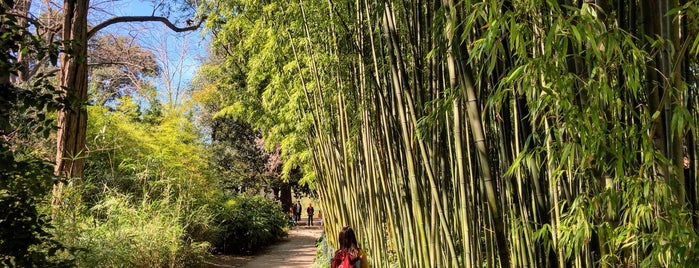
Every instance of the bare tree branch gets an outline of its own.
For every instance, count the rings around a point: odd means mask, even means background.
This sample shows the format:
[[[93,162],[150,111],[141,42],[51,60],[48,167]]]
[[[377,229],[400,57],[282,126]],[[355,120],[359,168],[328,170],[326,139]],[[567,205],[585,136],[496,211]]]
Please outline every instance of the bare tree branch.
[[[58,32],[62,30],[63,25],[59,24],[51,26],[46,26],[36,19],[32,17],[20,14],[9,13],[16,17],[24,19],[35,26],[37,31],[40,29],[44,30],[48,32]]]
[[[161,22],[169,28],[175,32],[182,32],[195,30],[199,28],[207,16],[203,16],[198,22],[197,24],[182,28],[178,27],[174,24],[164,17],[152,16],[122,16],[120,17],[115,17],[107,20],[97,25],[88,31],[87,36],[88,39],[95,35],[98,31],[104,28],[113,24],[125,22]]]
[[[123,65],[141,68],[146,68],[145,66],[136,64],[129,62],[119,62],[115,61],[113,62],[109,62],[89,63],[88,66],[91,67],[110,66],[125,66]]]

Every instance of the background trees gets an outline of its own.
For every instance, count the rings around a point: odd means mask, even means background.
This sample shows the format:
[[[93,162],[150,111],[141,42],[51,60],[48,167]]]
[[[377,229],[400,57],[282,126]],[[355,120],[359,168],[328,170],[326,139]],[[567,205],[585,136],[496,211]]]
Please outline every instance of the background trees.
[[[696,236],[694,203],[696,164],[696,81],[693,72],[697,44],[696,3],[665,1],[440,1],[301,1],[289,3],[249,1],[209,2],[214,48],[227,58],[214,62],[215,87],[228,104],[218,113],[242,115],[261,128],[266,140],[284,133],[289,163],[312,163],[305,170],[321,198],[328,234],[336,234],[341,226],[350,225],[359,230],[361,242],[377,266],[389,266],[392,260],[405,267],[542,266],[672,266],[693,265]],[[691,163],[686,172],[682,165],[684,145]]]
[[[88,93],[90,102],[96,105],[104,105],[110,101],[114,101],[123,96],[127,96],[136,93],[142,96],[150,96],[156,90],[150,81],[161,74],[161,69],[157,62],[154,53],[146,50],[139,45],[136,39],[124,36],[116,36],[112,34],[106,34],[95,37],[88,42],[88,64],[90,76]]]
[[[244,215],[255,215],[254,220],[269,219],[268,224],[246,233],[261,239],[251,241],[246,249],[255,249],[280,237],[285,233],[286,216],[275,202],[254,197],[239,196],[220,190],[216,168],[209,142],[197,120],[197,109],[189,98],[189,89],[183,78],[177,85],[159,81],[163,74],[175,76],[186,68],[165,69],[161,55],[133,38],[110,33],[95,35],[99,31],[117,22],[158,21],[177,31],[195,30],[200,20],[187,23],[183,18],[180,29],[164,17],[153,16],[108,18],[88,30],[87,12],[88,1],[67,1],[63,5],[44,1],[30,11],[19,4],[31,5],[31,1],[22,1],[13,7],[11,2],[2,6],[3,29],[9,32],[3,36],[2,93],[0,103],[1,114],[9,116],[0,122],[2,127],[0,205],[9,214],[0,221],[2,228],[0,261],[7,266],[51,266],[74,265],[82,267],[147,266],[190,266],[201,262],[232,229],[230,220]],[[56,169],[60,176],[52,176],[50,161],[56,160],[49,154],[53,140],[68,143],[71,149],[60,149]],[[238,199],[266,206],[251,205],[244,211],[234,204]],[[157,1],[159,7],[171,11],[173,3]],[[61,185],[49,197],[48,188]],[[175,92],[164,99],[160,92]],[[69,16],[64,22],[61,15]],[[12,13],[4,12],[12,7]]]
[[[204,18],[198,18],[196,24],[189,23],[186,27],[178,27],[163,16],[135,16],[113,17],[97,24],[88,31],[88,18],[89,0],[81,1],[64,1],[62,6],[63,10],[62,14],[63,18],[62,30],[63,50],[71,53],[63,53],[61,57],[61,88],[65,90],[64,95],[72,100],[69,106],[58,112],[57,150],[55,170],[56,175],[68,177],[82,177],[83,173],[86,150],[85,145],[87,121],[87,115],[83,107],[87,99],[87,54],[87,41],[100,30],[110,25],[123,22],[141,22],[152,21],[161,22],[174,31],[178,32],[195,30],[200,26]],[[165,7],[169,8],[174,4],[170,3]]]
[[[264,143],[261,139],[259,132],[252,129],[250,125],[244,122],[239,121],[226,118],[213,119],[212,134],[212,149],[215,155],[221,177],[226,178],[222,181],[226,189],[236,192],[245,192],[249,190],[254,193],[262,191],[264,186],[268,185],[269,179],[264,175],[265,165],[268,159],[264,155]]]

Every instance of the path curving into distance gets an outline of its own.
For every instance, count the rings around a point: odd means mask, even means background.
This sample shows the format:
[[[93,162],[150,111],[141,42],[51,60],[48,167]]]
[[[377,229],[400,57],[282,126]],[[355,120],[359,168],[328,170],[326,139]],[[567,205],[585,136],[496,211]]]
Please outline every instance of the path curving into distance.
[[[311,267],[315,256],[315,242],[320,236],[322,232],[322,227],[317,225],[312,227],[302,226],[298,226],[289,231],[289,236],[280,242],[271,246],[254,256],[232,256],[220,255],[206,262],[204,267],[215,268],[305,268]]]

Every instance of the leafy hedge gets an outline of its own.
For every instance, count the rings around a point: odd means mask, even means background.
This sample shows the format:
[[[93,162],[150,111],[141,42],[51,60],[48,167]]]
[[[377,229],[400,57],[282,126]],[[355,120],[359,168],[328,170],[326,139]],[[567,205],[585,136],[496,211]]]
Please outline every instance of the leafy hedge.
[[[287,228],[288,216],[282,212],[279,204],[256,194],[255,196],[243,196],[233,197],[221,203],[216,221],[220,224],[220,229],[219,240],[215,241],[214,245],[219,252],[228,254],[231,253],[248,253],[257,251],[287,235]]]

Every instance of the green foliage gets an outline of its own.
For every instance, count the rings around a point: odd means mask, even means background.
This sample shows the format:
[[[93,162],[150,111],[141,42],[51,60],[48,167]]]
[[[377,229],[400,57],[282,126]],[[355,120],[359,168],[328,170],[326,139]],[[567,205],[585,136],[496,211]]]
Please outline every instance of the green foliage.
[[[88,130],[88,146],[93,149],[86,167],[86,173],[96,185],[111,187],[126,193],[139,195],[145,192],[164,192],[168,186],[174,191],[192,196],[199,196],[201,200],[206,200],[210,190],[215,189],[215,182],[210,180],[208,153],[200,140],[197,131],[181,109],[156,112],[146,111],[142,117],[139,108],[128,98],[123,98],[115,112],[103,107],[89,107],[90,119]],[[155,117],[159,113],[163,113],[161,117]]]
[[[169,110],[154,102],[148,109],[140,108],[130,97],[121,97],[114,108],[89,106],[88,146],[91,150],[86,167],[85,178],[73,178],[63,191],[60,206],[53,209],[57,228],[53,232],[60,241],[78,250],[73,257],[81,267],[152,267],[165,266],[184,267],[194,265],[207,256],[216,230],[212,217],[213,213],[209,208],[220,192],[209,170],[209,155],[185,109]]]
[[[555,2],[548,1],[545,8],[547,15],[543,16],[534,9],[523,8],[497,14],[488,9],[477,9],[474,13],[487,18],[489,28],[474,41],[474,49],[482,52],[471,54],[473,60],[484,66],[475,69],[482,75],[496,71],[506,44],[488,37],[509,34],[509,48],[514,55],[511,65],[497,82],[497,91],[490,93],[489,104],[498,111],[515,97],[526,99],[528,119],[535,131],[528,136],[526,154],[529,161],[516,161],[509,169],[525,173],[532,168],[529,163],[546,166],[554,187],[560,183],[571,183],[569,196],[560,199],[554,207],[553,222],[560,221],[555,228],[547,224],[537,225],[536,239],[545,243],[545,249],[558,242],[555,250],[569,261],[578,261],[597,254],[596,264],[605,266],[684,267],[696,266],[696,247],[697,235],[692,225],[692,217],[681,197],[684,191],[674,179],[663,180],[658,170],[668,163],[668,156],[658,152],[657,137],[646,135],[664,123],[669,129],[687,131],[693,128],[694,119],[685,106],[673,106],[672,118],[662,118],[659,111],[649,105],[658,96],[651,93],[659,88],[648,88],[649,70],[644,68],[662,48],[659,44],[665,41],[648,37],[647,44],[640,40],[642,33],[632,32],[600,17],[602,11],[585,3],[579,8],[561,7]],[[667,95],[693,98],[695,93],[685,88],[693,86],[686,81],[675,81],[680,87],[664,89]],[[545,154],[549,159],[546,163],[534,158]],[[491,81],[482,80],[484,88]]]
[[[65,244],[77,249],[74,257],[79,267],[186,267],[200,262],[207,254],[210,245],[206,242],[193,240],[187,229],[191,223],[186,213],[196,213],[183,209],[188,201],[172,195],[148,196],[138,198],[106,189],[101,194],[99,202],[92,206],[82,201],[83,192],[90,183],[83,183],[79,185],[69,184],[64,188],[62,205],[55,214],[53,223],[57,226],[55,233]]]
[[[334,256],[335,249],[330,245],[325,237],[325,232],[321,236],[316,243],[316,255],[312,265],[313,268],[325,268],[330,267],[332,260]]]
[[[286,229],[288,222],[288,215],[282,212],[278,203],[257,195],[253,196],[248,196],[242,195],[226,199],[218,205],[216,220],[220,227],[219,236],[219,240],[214,243],[218,251],[224,253],[248,253],[257,251],[287,235]]]
[[[613,267],[620,266],[630,258],[644,267],[694,267],[699,265],[696,248],[692,246],[699,238],[693,228],[690,216],[683,208],[670,199],[670,188],[665,182],[625,178],[626,191],[616,191],[608,189],[597,194],[591,198],[577,198],[570,207],[562,207],[563,212],[561,225],[558,229],[558,236],[567,258],[572,258],[584,252],[581,247],[587,246],[592,239],[603,241],[600,263]],[[647,252],[645,258],[639,259],[631,254],[630,249],[640,248]]]
[[[678,11],[683,13],[686,17],[688,21],[686,25],[688,32],[695,33],[699,32],[699,20],[697,20],[699,13],[699,3],[695,0],[685,1],[684,5],[678,10]],[[695,34],[693,43],[692,43],[690,51],[695,54],[693,55],[699,56],[699,35]]]
[[[259,131],[254,131],[249,124],[241,121],[223,117],[217,117],[211,122],[212,126],[212,141],[210,147],[223,188],[237,192],[249,192],[258,193],[262,190],[264,186],[268,186],[274,178],[269,174],[265,174],[265,165],[267,164],[268,158],[263,149],[261,137]]]
[[[281,152],[283,161],[282,178],[286,180],[292,179],[289,174],[301,167],[305,178],[301,183],[311,183],[313,173],[310,167],[310,160],[306,134],[311,130],[311,116],[297,111],[307,109],[302,83],[296,79],[297,65],[289,63],[294,54],[287,44],[291,42],[302,43],[298,40],[290,40],[284,24],[268,18],[298,18],[298,6],[287,3],[246,1],[232,1],[223,3],[209,3],[208,13],[212,14],[207,22],[208,28],[219,33],[213,40],[213,53],[212,60],[203,66],[198,74],[201,84],[198,99],[213,113],[212,118],[227,117],[250,123],[254,129],[260,129],[268,151],[273,151],[277,145],[281,145]],[[307,81],[306,90],[314,90],[315,86],[311,81]],[[217,58],[225,55],[225,60]],[[306,63],[297,63],[306,66]]]
[[[8,6],[12,6],[13,1],[4,1],[0,6],[0,16],[3,32],[0,36],[0,97],[0,179],[0,209],[3,215],[0,219],[0,265],[8,267],[41,267],[50,266],[55,267],[70,266],[71,260],[56,260],[54,256],[66,251],[65,247],[56,241],[49,232],[51,228],[48,217],[36,208],[43,200],[53,184],[51,166],[34,155],[22,153],[30,150],[22,139],[32,136],[47,137],[52,128],[51,120],[46,117],[61,105],[62,100],[48,81],[49,75],[39,74],[31,81],[23,85],[9,84],[10,78],[22,71],[22,66],[17,61],[16,56],[19,51],[36,53],[39,59],[48,58],[55,66],[57,51],[54,44],[44,45],[34,38],[22,25],[18,25],[16,18],[6,12]]]
[[[16,266],[20,267],[37,266],[69,266],[71,260],[55,260],[54,257],[64,251],[65,247],[54,239],[50,232],[51,227],[48,216],[37,210],[37,206],[49,191],[52,185],[51,174],[52,169],[45,162],[36,160],[17,160],[13,154],[2,147],[0,154],[0,201],[0,208],[4,215],[0,221],[0,263],[4,266]]]
[[[300,165],[318,187],[324,207],[335,210],[328,220],[330,230],[348,222],[363,225],[359,231],[371,236],[374,255],[385,254],[391,246],[403,266],[513,266],[517,267],[590,266],[622,266],[673,267],[696,266],[696,201],[689,196],[695,193],[696,164],[692,164],[686,186],[682,178],[680,146],[687,145],[696,160],[696,55],[699,50],[696,1],[687,1],[683,7],[674,1],[661,1],[674,10],[660,10],[644,1],[469,1],[456,3],[451,1],[406,5],[396,2],[331,1],[267,2],[239,0],[224,3],[209,1],[212,18],[207,25],[215,33],[213,50],[218,57],[199,73],[206,82],[201,93],[214,115],[246,119],[270,141],[278,141],[284,153],[284,174]],[[388,266],[384,257],[376,266]],[[386,239],[375,234],[389,232]]]

